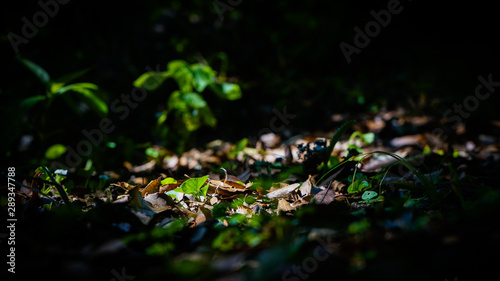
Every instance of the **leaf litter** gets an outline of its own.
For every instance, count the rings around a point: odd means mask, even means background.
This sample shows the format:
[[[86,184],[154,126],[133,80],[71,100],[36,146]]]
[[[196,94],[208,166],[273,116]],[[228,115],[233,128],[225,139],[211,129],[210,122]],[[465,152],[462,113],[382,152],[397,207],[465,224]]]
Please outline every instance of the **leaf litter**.
[[[279,136],[266,135],[251,146],[247,139],[234,144],[218,140],[208,143],[204,150],[194,148],[180,155],[165,153],[165,158],[136,165],[123,163],[128,173],[101,189],[93,191],[77,185],[68,190],[65,185],[73,175],[59,176],[47,169],[42,169],[25,181],[16,198],[20,216],[26,222],[19,232],[22,239],[38,232],[38,238],[24,245],[19,254],[39,259],[40,244],[53,249],[44,255],[48,261],[37,264],[38,268],[48,268],[53,262],[65,266],[67,276],[109,274],[110,269],[124,267],[140,280],[155,280],[170,276],[175,279],[218,279],[253,280],[253,276],[264,276],[268,279],[298,280],[307,274],[316,278],[330,273],[338,278],[398,280],[402,276],[410,280],[422,280],[430,276],[436,280],[443,280],[448,276],[465,276],[471,267],[482,268],[482,273],[492,271],[499,258],[489,258],[487,254],[500,250],[500,228],[498,223],[500,192],[498,188],[499,156],[499,136],[489,136],[467,144],[441,142],[422,129],[434,119],[421,117],[410,118],[396,112],[385,116],[381,114],[360,122],[347,122],[330,138],[295,137],[289,142],[282,142]],[[404,134],[394,137],[394,128],[404,130],[402,124],[409,124],[423,131],[418,134]],[[328,255],[327,259],[319,261],[320,253]],[[70,264],[85,264],[80,269]],[[85,192],[72,192],[81,189]]]

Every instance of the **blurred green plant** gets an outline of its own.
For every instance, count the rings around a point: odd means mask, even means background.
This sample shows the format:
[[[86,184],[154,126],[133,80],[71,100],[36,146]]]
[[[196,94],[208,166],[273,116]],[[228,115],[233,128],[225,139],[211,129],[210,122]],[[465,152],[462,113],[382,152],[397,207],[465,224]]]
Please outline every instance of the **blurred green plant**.
[[[26,110],[28,110],[37,104],[43,104],[44,108],[44,112],[40,113],[42,118],[49,109],[54,99],[58,97],[63,97],[68,105],[72,108],[74,112],[79,112],[81,111],[76,103],[72,100],[67,98],[68,94],[76,97],[93,111],[100,117],[105,117],[108,111],[108,108],[106,104],[98,95],[98,86],[92,83],[79,83],[67,84],[86,73],[88,69],[72,73],[59,78],[52,80],[47,72],[41,67],[28,59],[22,58],[18,58],[22,63],[38,77],[46,89],[45,94],[33,96],[23,99],[21,103],[21,107]]]
[[[216,126],[217,121],[206,101],[201,94],[208,86],[219,98],[229,100],[236,100],[242,97],[242,93],[239,84],[225,82],[225,74],[217,76],[217,72],[207,65],[202,63],[189,64],[185,61],[181,60],[175,60],[167,63],[167,70],[162,72],[146,72],[133,82],[133,86],[143,88],[149,91],[157,90],[167,78],[172,78],[177,82],[179,89],[172,92],[168,99],[166,109],[161,112],[157,119],[157,126],[160,139],[165,140],[165,145],[171,142],[178,144],[177,151],[182,152],[193,132],[199,129],[203,124],[212,127]],[[167,118],[173,118],[173,125],[170,129],[166,124]]]
[[[363,151],[361,147],[362,143],[367,144],[372,144],[375,139],[375,134],[370,132],[364,134],[358,131],[354,131],[351,135],[348,140],[348,148],[351,149],[355,149],[359,154],[363,153]]]
[[[101,98],[99,94],[99,88],[96,84],[90,83],[69,83],[86,73],[88,69],[75,72],[56,79],[51,79],[49,74],[41,67],[35,63],[25,58],[19,57],[19,61],[27,68],[36,75],[45,88],[44,94],[40,94],[23,98],[15,106],[21,121],[17,120],[8,124],[6,129],[9,133],[6,141],[7,145],[11,143],[24,131],[30,134],[35,134],[42,142],[42,147],[45,148],[50,144],[44,142],[61,128],[59,128],[51,123],[50,117],[54,118],[54,112],[61,112],[60,108],[54,108],[54,100],[61,99],[71,108],[71,112],[78,115],[81,119],[84,108],[88,108],[98,116],[102,118],[106,116],[108,112],[108,108],[105,102]],[[55,144],[46,149],[44,156],[48,159],[55,159],[66,152],[66,147],[62,144]],[[68,118],[65,116],[58,116],[58,118]]]

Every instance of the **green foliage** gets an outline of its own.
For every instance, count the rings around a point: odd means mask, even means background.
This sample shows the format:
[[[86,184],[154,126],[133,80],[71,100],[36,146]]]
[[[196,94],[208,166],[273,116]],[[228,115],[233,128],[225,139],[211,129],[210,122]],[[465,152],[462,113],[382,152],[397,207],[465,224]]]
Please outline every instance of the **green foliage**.
[[[13,116],[13,121],[8,123],[6,129],[8,133],[5,141],[8,145],[23,133],[36,136],[41,143],[41,147],[42,156],[49,160],[55,160],[66,152],[63,144],[59,143],[54,144],[48,143],[50,137],[54,136],[62,133],[62,129],[58,126],[57,118],[67,120],[74,116],[62,115],[69,110],[64,110],[59,105],[64,104],[74,114],[83,121],[83,111],[86,107],[97,116],[101,118],[105,117],[108,112],[108,107],[104,101],[100,96],[99,87],[92,83],[70,83],[84,74],[89,70],[84,70],[69,74],[56,79],[52,79],[45,69],[35,63],[25,58],[18,57],[19,61],[36,76],[43,86],[44,90],[43,94],[39,94],[21,98],[14,106],[14,110],[17,117]]]
[[[348,148],[350,149],[354,149],[359,153],[363,153],[363,150],[359,147],[362,145],[358,142],[356,142],[356,138],[358,138],[361,143],[368,144],[372,144],[375,139],[375,134],[370,132],[371,133],[366,133],[364,134],[358,131],[354,131],[351,135],[348,141]]]
[[[182,183],[181,186],[172,191],[177,192],[194,195],[196,199],[202,196],[206,196],[209,184],[207,181],[208,177],[208,175],[202,177],[189,179]]]
[[[242,152],[245,149],[248,144],[248,138],[244,138],[242,139],[236,143],[234,148],[230,151],[229,156],[230,157],[234,157],[238,155],[238,153]]]
[[[167,143],[174,142],[179,144],[178,150],[183,151],[185,146],[193,132],[198,130],[203,125],[211,127],[216,127],[217,121],[211,109],[202,94],[207,87],[211,89],[219,98],[229,100],[235,100],[241,98],[242,93],[238,84],[224,82],[224,79],[216,76],[217,72],[207,65],[200,63],[189,64],[181,60],[175,60],[167,63],[167,70],[162,72],[146,72],[133,82],[134,87],[141,87],[147,90],[157,90],[167,78],[172,78],[177,82],[178,90],[173,91],[167,100],[166,109],[162,111],[157,120],[157,126],[160,137]],[[173,118],[172,122],[173,126],[169,128],[166,123],[169,118]],[[171,139],[173,135],[177,139]]]
[[[50,159],[56,159],[58,158],[66,152],[67,150],[66,146],[65,146],[61,144],[54,144],[46,150],[45,154],[45,158]]]
[[[90,83],[80,83],[66,84],[77,78],[84,74],[87,70],[76,72],[57,79],[52,80],[47,72],[42,68],[33,62],[24,58],[20,58],[20,61],[38,77],[46,89],[45,95],[39,95],[26,98],[21,102],[21,106],[26,110],[27,110],[39,103],[44,103],[47,111],[54,98],[65,95],[70,95],[75,97],[80,101],[84,103],[100,117],[107,116],[108,108],[105,102],[99,97],[98,92],[99,89],[97,85]],[[74,107],[76,113],[79,111],[75,104],[68,100],[66,100],[69,106]]]

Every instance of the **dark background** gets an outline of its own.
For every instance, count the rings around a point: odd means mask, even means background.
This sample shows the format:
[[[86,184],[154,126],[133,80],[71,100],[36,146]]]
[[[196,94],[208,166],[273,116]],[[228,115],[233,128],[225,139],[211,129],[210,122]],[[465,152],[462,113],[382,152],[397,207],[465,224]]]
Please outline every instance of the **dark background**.
[[[391,22],[358,54],[353,55],[349,65],[339,47],[341,41],[353,45],[354,27],[363,28],[372,18],[369,11],[387,9],[387,1],[372,1],[368,3],[357,1],[243,1],[231,11],[225,11],[221,23],[213,1],[141,1],[121,3],[77,0],[59,6],[59,12],[27,43],[19,46],[19,54],[15,53],[7,37],[9,31],[21,35],[22,17],[32,20],[33,14],[41,9],[36,1],[10,1],[1,7],[1,61],[2,71],[0,89],[3,137],[0,156],[11,166],[29,167],[38,165],[47,147],[56,143],[72,146],[83,138],[82,129],[97,128],[100,118],[88,110],[82,118],[77,118],[64,103],[54,105],[48,117],[52,125],[49,131],[40,132],[28,123],[33,112],[20,112],[16,107],[23,98],[43,93],[43,88],[37,78],[16,59],[17,54],[44,67],[53,79],[86,68],[93,68],[76,82],[93,82],[101,88],[108,105],[123,93],[129,94],[134,80],[146,71],[144,67],[160,65],[163,71],[170,60],[181,59],[194,64],[201,55],[216,70],[220,69],[219,52],[225,53],[229,61],[227,75],[242,86],[243,98],[236,101],[222,101],[209,92],[204,95],[219,121],[216,129],[204,128],[194,137],[198,146],[217,138],[233,141],[246,137],[255,137],[261,129],[269,127],[273,108],[298,115],[286,128],[292,134],[334,130],[339,124],[332,121],[331,115],[339,113],[352,115],[404,107],[410,114],[442,116],[443,112],[475,92],[478,74],[487,77],[491,72],[494,81],[498,81],[498,11],[493,4],[441,4],[419,1],[401,1],[403,12],[392,16]],[[106,140],[116,142],[118,146],[115,150],[97,149],[93,153],[107,155],[100,161],[102,168],[120,164],[123,160],[142,162],[144,156],[142,144],[162,144],[151,129],[156,121],[155,113],[163,107],[176,85],[171,81],[152,93],[123,121],[110,114],[117,128]],[[494,93],[472,116],[463,121],[472,125],[498,118],[498,93]],[[18,151],[21,135],[33,135],[34,139],[28,150]],[[426,96],[426,104],[415,107],[422,94]],[[124,153],[125,148],[134,152]]]

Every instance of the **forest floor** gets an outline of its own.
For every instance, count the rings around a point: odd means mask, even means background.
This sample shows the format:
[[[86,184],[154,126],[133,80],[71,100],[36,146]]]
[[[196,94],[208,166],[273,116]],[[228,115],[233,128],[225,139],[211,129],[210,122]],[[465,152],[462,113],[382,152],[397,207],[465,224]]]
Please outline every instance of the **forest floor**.
[[[2,230],[0,241],[16,277],[35,274],[53,279],[78,280],[314,280],[326,277],[330,280],[494,280],[499,279],[500,225],[500,187],[498,183],[500,171],[500,120],[474,128],[461,125],[452,130],[439,129],[442,125],[437,119],[426,116],[407,116],[404,111],[397,111],[361,116],[353,123],[339,122],[337,132],[319,132],[282,139],[274,133],[264,134],[254,144],[245,139],[233,144],[218,139],[177,156],[159,145],[148,148],[149,161],[145,163],[124,163],[122,170],[87,173],[82,170],[56,171],[42,167],[32,174],[10,173],[1,189],[2,215],[10,228]]]

